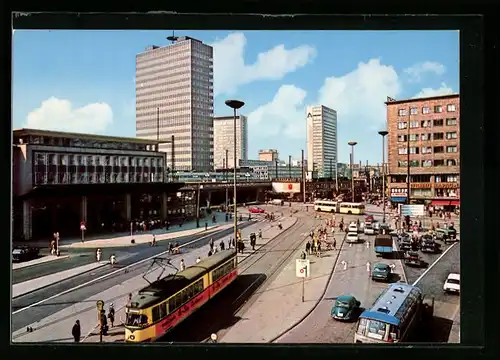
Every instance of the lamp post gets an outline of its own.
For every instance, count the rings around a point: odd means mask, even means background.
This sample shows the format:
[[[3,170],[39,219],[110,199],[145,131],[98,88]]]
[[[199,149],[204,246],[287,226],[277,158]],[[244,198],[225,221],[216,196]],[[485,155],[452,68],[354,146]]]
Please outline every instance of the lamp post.
[[[388,131],[383,130],[378,132],[382,137],[382,175],[383,179],[382,183],[383,205],[383,223],[387,222],[386,221],[386,217],[385,208],[386,204],[385,195],[386,190],[385,187],[385,176],[386,178],[385,169],[385,137],[388,133]]]
[[[411,107],[409,107],[408,110],[408,122],[407,143],[407,204],[410,204],[410,130],[411,124],[410,125],[411,116],[410,118],[411,111]]]
[[[234,214],[234,232],[233,234],[235,243],[236,245],[237,233],[237,175],[237,169],[236,171],[237,163],[237,140],[236,127],[237,129],[236,122],[236,110],[244,106],[244,102],[237,100],[226,100],[225,103],[227,106],[233,109],[233,116],[234,124],[233,122],[234,142],[234,155],[233,153],[234,159],[234,171],[233,175],[234,187],[233,204],[234,210],[233,208]]]
[[[357,142],[353,141],[351,141],[347,143],[349,144],[347,145],[351,146],[351,165],[350,163],[351,171],[351,182],[352,198],[352,202],[355,202],[354,189],[354,178],[353,173],[354,155],[354,146],[357,145]]]

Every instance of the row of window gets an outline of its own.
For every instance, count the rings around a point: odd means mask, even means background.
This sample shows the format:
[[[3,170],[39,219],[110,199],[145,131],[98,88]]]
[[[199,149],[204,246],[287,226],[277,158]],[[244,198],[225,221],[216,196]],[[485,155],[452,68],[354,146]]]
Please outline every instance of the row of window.
[[[425,120],[417,121],[419,120],[410,121],[410,128],[416,128],[423,127],[421,128],[435,127],[439,127],[444,126],[445,123],[447,127],[448,126],[453,126],[457,125],[457,118],[448,118],[444,119]],[[408,123],[407,121],[402,121],[398,122],[398,129],[401,130],[403,129],[407,129]]]
[[[235,269],[235,260],[233,259],[218,268],[212,271],[212,281],[214,282],[220,279],[231,272],[231,271]]]
[[[59,184],[100,184],[109,183],[113,184],[120,183],[142,183],[163,182],[163,172],[155,173],[156,174],[148,173],[94,173],[87,172],[83,173],[51,172],[35,172],[34,179],[34,185]]]
[[[458,162],[454,159],[439,159],[437,160],[421,160],[423,161],[415,160],[410,160],[410,167],[424,167],[451,166],[457,166]],[[398,167],[407,167],[408,162],[406,161],[398,161]]]
[[[103,155],[81,155],[59,154],[54,154],[42,152],[35,152],[34,163],[36,165],[54,165],[67,166],[71,165],[80,166],[114,166],[163,167],[164,159],[157,157],[153,158],[145,157],[121,156]]]
[[[140,144],[131,142],[107,141],[109,140],[92,139],[66,138],[42,136],[27,136],[18,138],[19,144],[27,143],[35,145],[62,146],[60,147],[81,147],[101,149],[132,150],[130,151],[147,151],[147,147],[146,144]]]
[[[414,134],[410,134],[409,137],[409,141],[419,141],[419,138],[421,141],[442,140],[444,139],[449,140],[455,139],[459,138],[457,132],[448,132],[444,133],[440,132],[441,133],[432,133]],[[399,142],[407,142],[408,140],[408,135],[398,135],[397,140]]]
[[[443,106],[439,105],[435,105],[432,109],[434,113],[442,113],[443,111]],[[446,107],[447,112],[455,112],[456,110],[456,105],[454,104],[448,104]],[[404,108],[398,110],[398,115],[401,116],[407,116],[408,114],[408,109]],[[431,112],[431,108],[429,107],[422,107],[421,109],[421,113],[424,114],[430,114]],[[411,107],[410,110],[410,114],[413,115],[417,115],[419,112],[417,107]]]
[[[433,176],[434,178],[434,182],[437,183],[447,182],[450,183],[454,182],[458,182],[459,176],[457,175],[425,175],[418,174],[420,175],[411,175],[409,180],[413,183],[430,183]],[[392,183],[402,183],[406,182],[407,176],[405,175],[394,175],[390,178]],[[401,190],[406,192],[406,189],[392,189],[395,190]]]
[[[451,146],[439,146],[429,147],[427,146],[421,147],[421,153],[419,147],[410,147],[410,154],[429,154],[433,153],[437,154],[444,153],[456,153],[458,152],[458,148],[455,144]],[[401,155],[405,155],[408,153],[408,149],[409,148],[406,147],[402,148],[398,148],[398,154]]]

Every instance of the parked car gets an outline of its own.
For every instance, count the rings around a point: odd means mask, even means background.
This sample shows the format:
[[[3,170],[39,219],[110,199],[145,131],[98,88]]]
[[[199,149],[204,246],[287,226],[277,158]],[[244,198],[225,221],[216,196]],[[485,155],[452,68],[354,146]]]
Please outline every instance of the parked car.
[[[335,302],[331,310],[331,315],[333,319],[346,321],[354,319],[356,313],[360,307],[360,302],[354,296],[348,295],[343,295],[338,297],[337,297]]]
[[[346,242],[349,243],[357,243],[359,241],[359,237],[357,232],[352,231],[348,231],[348,233],[346,237]]]
[[[418,253],[414,251],[407,251],[405,254],[404,258],[404,262],[406,265],[421,266],[422,264],[422,262]]]
[[[391,267],[386,264],[378,263],[374,265],[371,276],[373,281],[374,280],[389,281],[391,276]]]
[[[439,228],[435,230],[436,237],[438,240],[442,240],[446,245],[449,242],[453,242],[458,241],[456,229],[452,228],[454,227],[450,227],[448,228]]]
[[[422,252],[436,253],[439,252],[439,245],[431,238],[427,237],[423,237],[421,241],[420,248]]]
[[[265,213],[265,210],[263,208],[257,207],[249,207],[248,210],[250,213]]]
[[[410,237],[405,237],[401,239],[399,247],[401,251],[407,251],[412,250],[412,242]]]
[[[354,232],[358,233],[359,230],[358,227],[356,223],[351,223],[348,228],[348,232]]]
[[[39,248],[26,246],[17,246],[13,248],[12,252],[12,256],[13,262],[17,262],[28,261],[37,258],[39,255]]]
[[[449,293],[460,293],[460,275],[456,273],[450,273],[447,278],[443,286],[443,291]]]
[[[375,230],[372,224],[373,223],[365,223],[364,232],[364,234],[369,235],[375,235]]]

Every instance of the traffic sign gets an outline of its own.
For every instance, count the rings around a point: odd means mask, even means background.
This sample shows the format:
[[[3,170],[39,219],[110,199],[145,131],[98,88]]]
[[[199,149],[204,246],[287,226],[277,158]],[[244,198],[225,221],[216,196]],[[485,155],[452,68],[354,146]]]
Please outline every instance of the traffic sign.
[[[404,216],[408,216],[412,217],[417,216],[424,216],[425,212],[425,208],[424,205],[402,205],[401,208],[401,215]]]
[[[96,305],[98,311],[102,311],[104,308],[104,301],[100,300],[97,300]]]
[[[310,260],[308,259],[296,259],[296,276],[302,278],[309,277],[310,275]]]
[[[80,229],[81,231],[85,231],[86,229],[86,225],[84,221],[83,220],[80,224]]]

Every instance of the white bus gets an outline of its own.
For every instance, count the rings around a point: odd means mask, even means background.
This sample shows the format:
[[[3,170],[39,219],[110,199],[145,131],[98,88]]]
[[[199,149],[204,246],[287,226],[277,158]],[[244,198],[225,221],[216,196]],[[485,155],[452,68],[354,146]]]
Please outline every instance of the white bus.
[[[338,204],[336,201],[328,200],[316,200],[314,203],[314,207],[315,211],[331,212],[333,213],[338,212]]]
[[[423,295],[421,289],[411,285],[400,283],[396,283],[388,286],[378,297],[371,308],[366,309],[360,316],[357,323],[354,338],[355,343],[394,343],[406,341],[411,333],[421,321],[424,310]]]
[[[365,207],[363,203],[362,203],[361,203],[341,202],[339,208],[339,212],[345,214],[363,215],[365,211]]]

